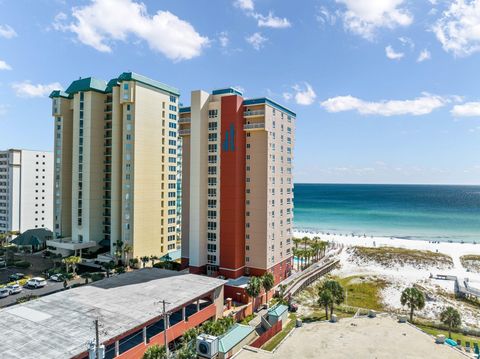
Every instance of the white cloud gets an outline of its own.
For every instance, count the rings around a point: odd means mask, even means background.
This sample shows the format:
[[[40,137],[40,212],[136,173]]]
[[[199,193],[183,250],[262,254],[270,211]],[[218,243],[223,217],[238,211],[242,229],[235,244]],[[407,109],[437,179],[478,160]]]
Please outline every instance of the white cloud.
[[[388,45],[385,49],[385,51],[387,58],[394,60],[396,60],[400,59],[404,57],[404,53],[400,52],[396,52],[392,47],[393,46]]]
[[[179,18],[175,15],[168,11],[159,11],[152,16],[147,11],[145,4],[136,2],[132,0],[91,0],[91,4],[81,7],[72,7],[72,15],[75,20],[70,23],[66,23],[66,15],[61,13],[56,17],[53,26],[56,30],[70,31],[76,34],[79,41],[102,52],[112,52],[111,45],[116,41],[122,41],[127,42],[130,36],[146,41],[152,50],[163,54],[168,58],[174,60],[181,60],[190,59],[200,55],[204,47],[208,45],[209,39],[199,34],[190,23]]]
[[[252,45],[255,50],[260,50],[264,45],[264,43],[269,39],[261,35],[261,33],[257,32],[255,33],[248,37],[246,37],[246,41],[250,44]]]
[[[289,101],[291,100],[293,96],[292,94],[288,92],[284,92],[282,95],[282,97],[283,97],[285,101]]]
[[[409,26],[413,21],[413,17],[407,9],[403,6],[404,0],[379,0],[375,1],[369,0],[335,0],[345,5],[347,9],[342,14],[344,25],[346,29],[371,41],[375,36],[377,29],[382,28],[387,28],[392,29],[401,26]]]
[[[10,39],[17,36],[17,34],[13,28],[11,26],[7,25],[0,25],[0,37],[7,38],[5,39]]]
[[[387,100],[376,102],[368,102],[352,96],[340,96],[324,100],[321,104],[327,111],[332,113],[348,111],[356,111],[363,115],[393,116],[398,115],[413,115],[415,116],[428,114],[436,109],[444,106],[449,100],[444,97],[423,93],[421,97],[416,98],[412,100]]]
[[[432,29],[445,51],[453,53],[456,56],[467,56],[480,51],[480,0],[454,0],[448,9],[442,13],[442,15],[433,26]]]
[[[480,117],[480,102],[470,102],[460,105],[455,105],[452,110],[451,112],[453,116],[458,117]]]
[[[218,39],[220,43],[221,47],[227,47],[229,44],[230,40],[227,32],[221,32],[218,38]]]
[[[252,11],[254,10],[254,5],[253,0],[235,0],[233,5],[243,10],[247,10]]]
[[[288,19],[274,16],[272,12],[269,12],[268,16],[264,16],[260,14],[255,14],[251,15],[253,16],[257,19],[259,28],[260,27],[281,28],[286,28],[291,27],[291,24]]]
[[[24,81],[24,82],[12,84],[12,87],[18,97],[24,97],[28,98],[39,97],[45,97],[49,95],[53,90],[59,90],[63,88],[60,83],[56,82],[57,83],[43,84],[33,84],[28,81]]]
[[[12,69],[11,66],[4,61],[2,60],[0,60],[0,70],[10,70]]]
[[[293,86],[293,88],[295,92],[294,96],[295,100],[296,103],[300,105],[310,105],[314,102],[316,98],[316,94],[313,89],[311,85],[306,82],[302,85],[304,86],[297,85]]]
[[[336,22],[337,18],[337,14],[330,12],[326,7],[322,6],[318,8],[316,18],[319,23],[323,25],[327,24],[330,25],[334,25]]]
[[[417,62],[422,62],[431,59],[431,52],[426,49],[425,49],[421,51],[417,59]]]
[[[398,39],[402,44],[404,46],[409,46],[411,50],[413,50],[415,46],[413,40],[407,37],[399,37]]]

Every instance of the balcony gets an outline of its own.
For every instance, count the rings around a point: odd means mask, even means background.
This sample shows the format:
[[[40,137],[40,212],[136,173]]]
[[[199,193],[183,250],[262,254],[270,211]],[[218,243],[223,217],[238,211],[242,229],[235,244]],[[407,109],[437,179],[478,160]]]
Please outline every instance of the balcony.
[[[245,131],[260,130],[264,130],[265,128],[265,123],[263,122],[259,123],[252,123],[246,124],[244,125],[244,129]]]
[[[191,118],[183,117],[185,118],[179,118],[178,121],[179,124],[190,124],[191,122]]]
[[[178,132],[180,136],[190,136],[191,132],[191,130],[189,129],[182,129],[184,130],[179,130]]]
[[[244,117],[255,117],[264,116],[265,114],[265,110],[252,110],[248,111],[245,111],[244,113]]]

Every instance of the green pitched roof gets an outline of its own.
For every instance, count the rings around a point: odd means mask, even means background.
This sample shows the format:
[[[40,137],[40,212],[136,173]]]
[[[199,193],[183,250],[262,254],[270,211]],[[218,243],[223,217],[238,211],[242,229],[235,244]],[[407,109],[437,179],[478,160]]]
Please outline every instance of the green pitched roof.
[[[273,307],[268,310],[268,315],[270,316],[279,317],[285,313],[288,309],[289,308],[285,305],[280,304]]]
[[[226,333],[219,339],[219,351],[222,353],[226,353],[228,352],[239,343],[251,334],[255,329],[251,326],[239,324],[237,323]]]
[[[111,79],[108,83],[103,80],[97,79],[93,77],[81,78],[72,82],[68,88],[64,91],[55,90],[50,94],[50,98],[62,97],[67,98],[73,98],[73,94],[82,91],[95,91],[103,93],[111,93],[113,87],[117,85],[122,81],[136,81],[164,91],[176,96],[180,96],[179,90],[155,80],[149,78],[132,72],[124,72],[117,78]]]
[[[133,72],[124,72],[118,77],[118,81],[136,81],[156,88],[167,92],[173,95],[180,96],[179,90],[173,87],[167,85],[158,81],[151,79],[142,75],[137,74]]]
[[[13,240],[12,239],[12,243],[21,246],[27,246],[31,245],[34,246],[39,245],[43,245],[47,240],[52,239],[53,233],[49,230],[42,228],[36,229],[31,229],[24,232]]]

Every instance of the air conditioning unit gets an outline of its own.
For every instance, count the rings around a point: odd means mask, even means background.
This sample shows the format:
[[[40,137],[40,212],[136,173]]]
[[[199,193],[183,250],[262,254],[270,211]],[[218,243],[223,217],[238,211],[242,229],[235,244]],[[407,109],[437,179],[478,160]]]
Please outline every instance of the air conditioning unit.
[[[196,350],[197,348],[197,355],[202,358],[208,358],[208,359],[217,357],[219,352],[219,342],[218,337],[213,336],[205,334],[202,334],[197,337]]]

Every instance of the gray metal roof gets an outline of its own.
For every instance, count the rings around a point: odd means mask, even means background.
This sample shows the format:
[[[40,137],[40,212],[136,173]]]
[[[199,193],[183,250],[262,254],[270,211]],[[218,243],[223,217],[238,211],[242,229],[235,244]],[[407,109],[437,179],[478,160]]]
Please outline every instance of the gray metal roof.
[[[167,310],[171,310],[188,302],[203,296],[222,285],[225,281],[207,277],[153,268],[147,268],[123,274],[80,287],[47,296],[22,304],[0,310],[1,323],[0,328],[0,358],[35,358],[39,359],[68,358],[86,351],[88,342],[94,337],[93,320],[98,317],[102,332],[101,341],[103,342],[122,334],[161,315],[162,307],[158,302],[164,299],[173,304],[167,304]]]

